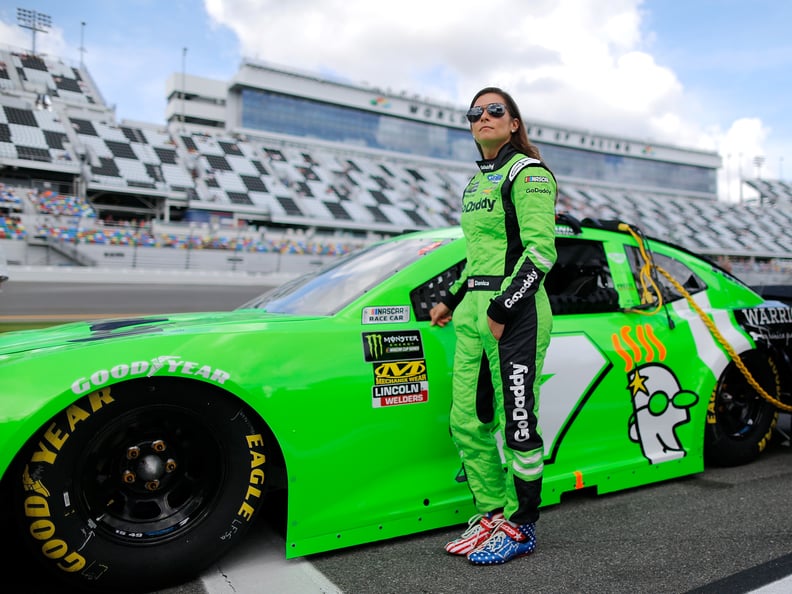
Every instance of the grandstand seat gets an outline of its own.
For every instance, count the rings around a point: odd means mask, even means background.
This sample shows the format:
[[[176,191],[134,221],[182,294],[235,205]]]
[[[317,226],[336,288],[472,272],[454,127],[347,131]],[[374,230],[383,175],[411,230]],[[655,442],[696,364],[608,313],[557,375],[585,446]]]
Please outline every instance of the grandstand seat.
[[[86,73],[55,58],[0,49],[0,89],[14,91],[0,95],[0,159],[6,161],[24,160],[33,170],[81,173],[81,157],[86,159],[88,194],[103,192],[171,198],[176,194],[206,217],[239,213],[241,218],[268,219],[275,225],[299,225],[336,229],[368,227],[390,233],[412,228],[445,226],[458,223],[461,194],[475,169],[472,163],[439,162],[434,159],[387,154],[355,146],[344,146],[264,134],[238,134],[229,130],[210,131],[116,122],[112,108],[105,106]],[[654,189],[617,187],[602,180],[560,180],[558,207],[582,218],[620,219],[641,226],[649,236],[677,241],[685,247],[707,253],[772,254],[787,258],[792,251],[792,239],[787,232],[792,222],[792,185],[778,180],[746,180],[762,197],[755,205],[736,205]],[[29,208],[80,213],[82,207],[53,199],[48,203],[37,202]],[[128,235],[97,235],[93,241],[129,241]],[[44,93],[55,103],[33,106]],[[776,207],[769,218],[763,205]]]

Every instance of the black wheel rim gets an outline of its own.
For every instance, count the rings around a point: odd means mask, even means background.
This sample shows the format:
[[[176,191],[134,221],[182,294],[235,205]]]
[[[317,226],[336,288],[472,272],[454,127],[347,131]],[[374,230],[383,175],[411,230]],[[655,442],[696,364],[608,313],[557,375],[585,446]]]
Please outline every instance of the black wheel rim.
[[[723,382],[716,399],[716,412],[718,424],[722,429],[724,433],[736,439],[741,439],[750,435],[754,428],[759,426],[766,409],[766,403],[738,372],[738,378],[733,371],[732,376]]]
[[[133,410],[113,420],[92,438],[85,451],[85,455],[75,475],[74,493],[85,512],[108,537],[130,542],[147,543],[169,539],[196,526],[215,500],[223,480],[222,449],[210,429],[194,411],[184,407],[169,405],[152,405]]]

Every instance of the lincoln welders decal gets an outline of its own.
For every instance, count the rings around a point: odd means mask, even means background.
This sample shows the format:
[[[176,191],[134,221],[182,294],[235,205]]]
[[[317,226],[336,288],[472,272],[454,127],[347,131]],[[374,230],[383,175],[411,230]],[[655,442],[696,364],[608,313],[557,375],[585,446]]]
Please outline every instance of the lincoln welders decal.
[[[401,331],[397,332],[366,332],[362,333],[364,356],[366,362],[392,361],[423,358],[423,350],[421,336],[419,331]]]
[[[372,406],[376,408],[408,404],[423,403],[428,401],[428,382],[423,381],[417,382],[398,383],[387,385],[377,385],[372,387]]]
[[[655,464],[684,457],[686,453],[676,434],[677,427],[690,421],[690,409],[698,400],[697,394],[691,391],[683,390],[673,370],[661,362],[665,359],[667,352],[665,347],[654,334],[650,325],[632,327],[624,326],[618,335],[612,335],[612,341],[617,351],[626,361],[627,387],[631,395],[634,410],[628,421],[629,438],[640,445],[643,454],[651,464]],[[637,365],[643,359],[646,363]]]

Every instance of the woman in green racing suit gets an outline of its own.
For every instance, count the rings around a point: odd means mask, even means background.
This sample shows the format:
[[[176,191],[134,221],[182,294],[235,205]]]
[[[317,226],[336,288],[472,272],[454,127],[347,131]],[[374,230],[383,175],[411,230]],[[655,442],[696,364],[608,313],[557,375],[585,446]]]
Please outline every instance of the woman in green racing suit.
[[[446,297],[431,309],[431,325],[445,326],[453,316],[456,341],[450,422],[453,440],[458,449],[478,513],[461,536],[446,545],[447,552],[465,556],[476,565],[500,564],[535,551],[535,524],[539,516],[544,450],[537,417],[539,405],[539,379],[550,337],[552,316],[543,281],[555,261],[555,218],[556,182],[552,173],[542,162],[538,149],[529,141],[524,123],[513,97],[499,88],[487,87],[475,94],[467,115],[473,136],[482,158],[477,163],[479,171],[469,182],[463,194],[461,220],[467,248],[465,269]]]

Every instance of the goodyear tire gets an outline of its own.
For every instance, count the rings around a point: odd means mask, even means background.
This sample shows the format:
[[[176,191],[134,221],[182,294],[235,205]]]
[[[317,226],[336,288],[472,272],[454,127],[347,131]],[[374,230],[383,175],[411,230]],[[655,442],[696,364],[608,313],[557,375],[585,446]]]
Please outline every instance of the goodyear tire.
[[[20,537],[38,560],[72,591],[149,591],[187,581],[209,566],[239,541],[263,505],[266,455],[264,436],[249,410],[217,389],[202,384],[159,378],[125,383],[95,391],[60,413],[29,442],[15,465],[11,497]]]
[[[717,383],[709,403],[705,436],[705,458],[708,463],[721,466],[734,466],[748,463],[756,459],[769,443],[778,419],[778,409],[759,394],[751,385],[733,361],[727,367]],[[760,351],[752,351],[740,357],[761,387],[776,399],[780,398],[781,381],[777,366],[767,354]]]

